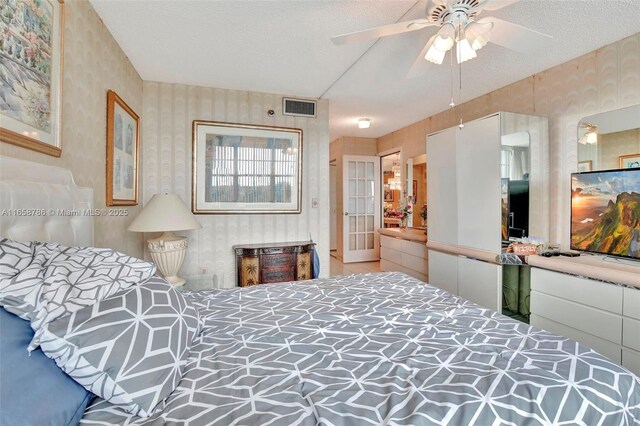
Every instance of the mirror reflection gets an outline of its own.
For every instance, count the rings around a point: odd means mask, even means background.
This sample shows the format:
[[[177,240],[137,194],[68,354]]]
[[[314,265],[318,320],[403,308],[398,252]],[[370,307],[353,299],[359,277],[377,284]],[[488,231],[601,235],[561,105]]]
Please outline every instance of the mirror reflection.
[[[523,238],[529,236],[529,185],[530,163],[530,136],[528,132],[518,132],[504,135],[501,140],[501,189],[502,211],[502,224],[501,228],[502,240],[506,242],[511,238]]]
[[[640,105],[629,107],[586,117],[580,120],[577,131],[578,147],[578,171],[583,172],[640,167]]]
[[[393,154],[382,157],[381,161],[383,190],[383,225],[385,228],[392,227],[400,227],[402,224],[402,217],[401,204],[402,192],[401,169],[401,162],[399,154]]]

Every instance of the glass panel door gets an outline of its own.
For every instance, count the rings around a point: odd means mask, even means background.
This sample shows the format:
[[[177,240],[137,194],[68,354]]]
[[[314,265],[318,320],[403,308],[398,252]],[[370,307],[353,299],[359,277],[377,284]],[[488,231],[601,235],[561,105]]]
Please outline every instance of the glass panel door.
[[[343,184],[344,202],[344,243],[343,258],[344,263],[356,262],[375,261],[379,260],[379,236],[377,232],[380,221],[380,158],[376,156],[344,156],[343,160],[344,168],[343,172],[344,180]]]

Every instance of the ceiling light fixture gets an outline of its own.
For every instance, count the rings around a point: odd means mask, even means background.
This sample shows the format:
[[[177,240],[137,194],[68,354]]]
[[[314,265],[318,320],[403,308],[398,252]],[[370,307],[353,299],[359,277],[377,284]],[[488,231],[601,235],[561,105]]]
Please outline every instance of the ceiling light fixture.
[[[474,58],[478,56],[477,55],[469,42],[466,37],[465,37],[457,41],[456,48],[456,53],[457,61],[459,64]]]
[[[358,119],[358,127],[361,129],[366,129],[370,127],[370,119],[366,118],[362,118]]]
[[[464,32],[466,37],[474,51],[480,50],[483,47],[490,41],[491,31],[494,25],[493,22],[480,23],[476,22],[471,22],[466,25]]]
[[[584,145],[591,144],[597,144],[598,140],[598,129],[597,125],[593,124],[585,123],[580,126],[586,130],[585,134],[579,139],[579,143]]]

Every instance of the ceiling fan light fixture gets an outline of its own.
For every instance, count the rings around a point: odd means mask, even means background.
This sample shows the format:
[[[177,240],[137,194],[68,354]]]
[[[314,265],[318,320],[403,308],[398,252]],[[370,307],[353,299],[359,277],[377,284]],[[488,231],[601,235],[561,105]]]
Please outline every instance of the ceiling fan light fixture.
[[[591,124],[584,124],[580,126],[586,129],[585,134],[579,139],[579,143],[584,145],[591,144],[597,144],[598,140],[598,129],[597,125]]]
[[[469,60],[477,57],[477,55],[469,42],[466,38],[461,38],[457,43],[456,50],[457,62],[462,63]]]
[[[483,47],[490,41],[491,31],[494,25],[492,22],[480,23],[475,22],[471,22],[465,27],[464,32],[465,36],[469,42],[474,51],[480,50]]]
[[[435,48],[441,51],[446,52],[452,48],[454,44],[455,39],[456,29],[454,25],[450,23],[445,23],[440,29],[436,35],[433,45]]]
[[[437,64],[442,64],[446,53],[446,51],[439,50],[435,47],[434,42],[436,36],[434,36],[427,42],[427,52],[425,56],[425,59],[430,62]]]

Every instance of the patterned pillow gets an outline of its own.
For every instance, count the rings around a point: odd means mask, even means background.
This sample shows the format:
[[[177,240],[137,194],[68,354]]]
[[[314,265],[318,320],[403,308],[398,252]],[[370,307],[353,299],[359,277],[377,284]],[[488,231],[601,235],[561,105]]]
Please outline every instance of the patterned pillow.
[[[69,247],[53,243],[34,243],[34,254],[31,263],[14,277],[0,282],[0,306],[22,318],[30,321],[35,334],[28,351],[38,348],[43,326],[56,319],[93,304],[121,290],[145,281],[155,273],[156,265],[123,254],[110,249]]]
[[[4,238],[0,240],[0,282],[14,277],[31,263],[33,259],[33,252],[32,243],[26,243],[14,241]]]
[[[88,390],[131,413],[147,418],[156,408],[162,408],[162,403],[177,386],[190,351],[192,342],[198,331],[199,325],[198,312],[169,283],[155,276],[143,284],[121,292],[63,318],[58,319],[45,326],[41,341],[41,347],[45,354],[52,359],[70,376]]]

